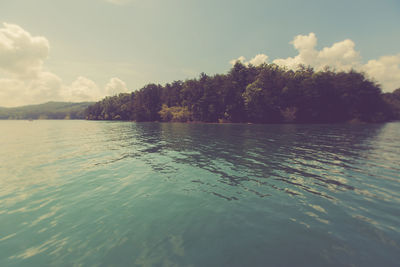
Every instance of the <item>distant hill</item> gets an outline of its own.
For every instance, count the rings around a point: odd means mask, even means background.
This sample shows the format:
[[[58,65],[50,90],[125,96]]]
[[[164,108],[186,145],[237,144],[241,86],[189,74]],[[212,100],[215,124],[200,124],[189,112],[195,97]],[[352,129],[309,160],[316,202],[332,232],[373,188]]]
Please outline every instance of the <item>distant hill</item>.
[[[85,119],[85,109],[94,102],[82,102],[78,103],[66,102],[47,102],[47,103],[35,105],[30,105],[18,107],[14,107],[10,108],[0,107],[0,119]]]

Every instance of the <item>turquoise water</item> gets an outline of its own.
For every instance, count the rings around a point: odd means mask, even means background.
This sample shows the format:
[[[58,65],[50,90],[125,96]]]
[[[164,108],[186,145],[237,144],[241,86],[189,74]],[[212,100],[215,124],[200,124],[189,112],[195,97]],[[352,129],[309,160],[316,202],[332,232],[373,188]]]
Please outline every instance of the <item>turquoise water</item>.
[[[0,266],[239,266],[400,266],[400,123],[364,125],[261,125],[175,124],[80,121],[0,121]]]

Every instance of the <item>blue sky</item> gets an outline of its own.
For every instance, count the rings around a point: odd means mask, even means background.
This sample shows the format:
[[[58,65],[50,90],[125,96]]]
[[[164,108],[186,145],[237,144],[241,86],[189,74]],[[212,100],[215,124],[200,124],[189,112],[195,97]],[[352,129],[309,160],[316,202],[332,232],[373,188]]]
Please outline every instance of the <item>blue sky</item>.
[[[52,100],[65,100],[78,101],[93,98],[100,98],[107,94],[135,90],[150,82],[163,83],[197,76],[201,71],[209,74],[226,73],[231,66],[229,62],[242,56],[249,60],[259,54],[267,55],[269,63],[282,58],[281,64],[300,62],[312,63],[317,68],[323,64],[332,64],[338,69],[352,66],[371,74],[382,86],[385,91],[390,91],[400,86],[400,26],[400,0],[365,1],[353,0],[341,1],[307,0],[303,1],[285,0],[246,1],[228,0],[213,1],[207,0],[130,0],[0,0],[0,23],[17,25],[22,31],[3,25],[3,39],[0,32],[0,106],[9,106],[36,103]],[[33,69],[41,73],[32,78],[23,77],[14,69],[10,69],[10,58],[7,53],[15,55],[11,60],[19,60],[18,66],[24,62],[21,57],[33,52],[32,41],[24,46],[27,52],[16,55],[15,48],[1,49],[1,42],[13,35],[8,32],[19,32],[18,40],[42,37],[41,45],[50,49],[37,60]],[[350,52],[352,62],[339,62],[334,59]],[[289,43],[298,35],[305,36],[296,42]],[[317,56],[317,52],[329,47],[333,48]],[[380,73],[380,66],[384,66],[385,74]],[[304,50],[295,49],[296,44]],[[15,92],[14,97],[6,97]]]

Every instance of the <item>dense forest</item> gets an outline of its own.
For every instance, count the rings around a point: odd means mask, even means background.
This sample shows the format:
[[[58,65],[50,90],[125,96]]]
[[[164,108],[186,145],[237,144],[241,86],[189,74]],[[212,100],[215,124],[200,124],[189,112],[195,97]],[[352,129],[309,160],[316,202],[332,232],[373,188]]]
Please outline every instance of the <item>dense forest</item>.
[[[257,67],[236,62],[227,74],[219,74],[211,76],[202,73],[199,78],[177,81],[164,85],[150,84],[135,92],[108,97],[88,107],[86,117],[90,120],[123,120],[146,121],[199,122],[240,122],[263,123],[328,123],[351,122],[379,122],[400,119],[400,88],[392,93],[383,94],[379,86],[375,82],[370,80],[362,73],[353,70],[346,72],[342,71],[338,72],[326,68],[322,71],[316,71],[310,67],[301,66],[296,70],[291,70],[272,64],[264,64]]]
[[[43,104],[35,105],[31,105],[19,107],[9,108],[0,107],[0,119],[60,119],[85,119],[86,115],[86,110],[89,105],[93,104],[93,102],[83,102],[79,103],[63,102],[49,102]]]

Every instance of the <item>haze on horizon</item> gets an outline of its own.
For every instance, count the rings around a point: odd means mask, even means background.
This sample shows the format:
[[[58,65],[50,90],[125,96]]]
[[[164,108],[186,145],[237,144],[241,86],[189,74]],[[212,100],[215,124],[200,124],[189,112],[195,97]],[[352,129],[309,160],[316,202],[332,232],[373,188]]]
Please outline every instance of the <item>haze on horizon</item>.
[[[21,0],[3,0],[0,5],[0,106],[7,107],[41,103],[49,101],[96,101],[108,95],[137,90],[148,83],[163,83],[195,77],[201,72],[210,74],[226,72],[236,60],[249,64],[273,63],[295,69],[298,64],[310,65],[318,70],[328,66],[338,70],[356,69],[365,73],[380,84],[385,93],[400,87],[400,28],[400,2],[392,0],[378,1],[322,1],[312,0],[302,3],[293,0],[243,1],[215,1],[108,0],[62,1],[40,0],[35,1]]]

